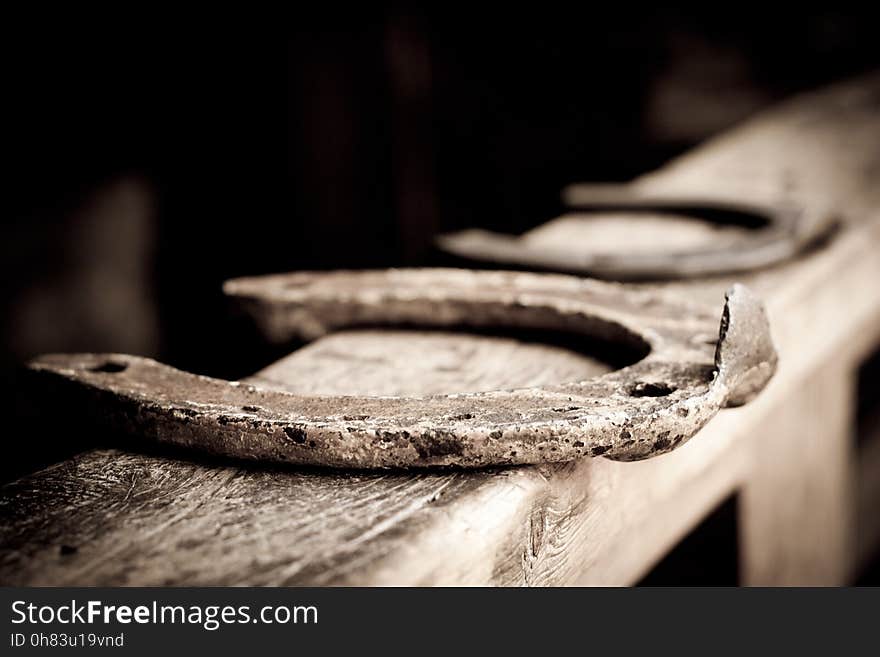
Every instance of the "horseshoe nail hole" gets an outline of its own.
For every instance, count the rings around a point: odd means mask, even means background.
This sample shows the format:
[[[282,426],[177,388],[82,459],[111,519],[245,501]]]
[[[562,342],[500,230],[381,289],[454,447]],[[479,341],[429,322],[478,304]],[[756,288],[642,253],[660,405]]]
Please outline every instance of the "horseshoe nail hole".
[[[107,361],[89,368],[87,371],[101,373],[119,373],[124,371],[128,368],[128,364],[111,361]]]
[[[632,387],[629,391],[629,395],[635,397],[659,397],[666,396],[675,391],[675,388],[664,383],[644,382],[639,382]]]

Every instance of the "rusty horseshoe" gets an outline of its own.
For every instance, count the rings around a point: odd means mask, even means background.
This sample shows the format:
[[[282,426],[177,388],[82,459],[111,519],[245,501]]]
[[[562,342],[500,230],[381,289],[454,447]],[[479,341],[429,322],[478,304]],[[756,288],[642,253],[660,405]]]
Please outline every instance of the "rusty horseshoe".
[[[761,390],[775,370],[777,357],[762,304],[745,286],[735,285],[728,291],[720,322],[717,311],[661,293],[634,290],[615,284],[558,275],[442,269],[414,269],[358,272],[296,273],[230,280],[223,289],[254,317],[269,340],[312,339],[342,327],[388,325],[447,327],[517,327],[558,330],[600,338],[637,347],[647,354],[635,364],[588,380],[531,388],[417,397],[303,396],[251,382],[225,381],[184,372],[146,358],[114,354],[46,355],[29,364],[43,386],[76,401],[74,407],[90,419],[121,433],[223,455],[254,460],[350,468],[450,466],[471,467],[565,461],[587,455],[633,461],[669,451],[693,436],[721,407],[745,403]]]
[[[634,252],[630,250],[606,252],[587,241],[571,240],[563,246],[536,245],[521,237],[477,229],[470,229],[438,236],[435,241],[441,250],[470,261],[595,276],[615,280],[667,280],[748,271],[772,265],[791,258],[831,233],[837,224],[834,212],[812,211],[791,202],[761,203],[696,195],[687,196],[651,193],[634,184],[575,184],[563,191],[564,202],[572,211],[609,212],[631,211],[690,215],[713,214],[735,216],[754,226],[729,244],[666,252]]]

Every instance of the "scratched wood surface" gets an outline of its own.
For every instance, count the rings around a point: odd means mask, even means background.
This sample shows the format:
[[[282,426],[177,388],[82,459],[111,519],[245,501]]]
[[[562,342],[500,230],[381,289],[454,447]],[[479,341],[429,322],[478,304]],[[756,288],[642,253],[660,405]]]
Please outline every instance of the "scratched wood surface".
[[[407,545],[408,535],[432,524],[424,511],[429,508],[442,515],[447,501],[487,494],[489,503],[511,491],[493,491],[491,484],[500,478],[534,487],[525,473],[331,474],[322,471],[266,470],[245,464],[204,466],[196,461],[115,451],[96,449],[10,486],[0,501],[4,521],[2,573],[14,583],[36,583],[266,584],[325,583],[356,580],[370,563]],[[364,330],[339,332],[311,344],[257,374],[261,384],[271,382],[293,392],[344,394],[425,394],[528,386],[576,379],[610,371],[610,367],[594,357],[558,347],[502,337],[437,332]],[[46,493],[55,497],[47,506]]]
[[[93,450],[6,486],[0,496],[0,582],[7,584],[623,584],[635,581],[718,502],[744,487],[746,570],[749,583],[835,583],[844,577],[851,552],[848,524],[827,568],[815,568],[823,555],[822,526],[798,521],[806,509],[828,519],[856,502],[832,484],[851,473],[851,455],[838,439],[847,429],[847,413],[830,413],[824,426],[832,440],[796,441],[797,429],[835,400],[808,397],[778,444],[772,421],[815,375],[847,376],[877,339],[880,328],[880,120],[880,79],[876,76],[799,98],[760,116],[639,182],[658,190],[700,189],[735,195],[791,195],[804,202],[845,210],[845,225],[833,241],[798,261],[740,278],[764,296],[782,358],[777,376],[752,405],[722,412],[688,444],[667,455],[634,464],[587,458],[564,465],[474,472],[356,474],[270,469],[232,463],[207,463],[186,455]],[[368,334],[356,331],[330,335],[257,374],[262,379],[306,391],[390,394],[529,385],[605,367],[595,359],[556,347],[503,338],[391,331]],[[801,456],[783,481],[795,487],[801,503],[778,507],[781,518],[761,511],[783,492],[773,486],[762,453],[785,471],[792,448]],[[719,305],[730,277],[664,286]],[[786,546],[772,535],[777,522],[784,522],[793,538],[806,545],[790,570],[776,568]],[[556,227],[547,225],[541,238],[547,240]],[[557,239],[569,239],[560,225]]]

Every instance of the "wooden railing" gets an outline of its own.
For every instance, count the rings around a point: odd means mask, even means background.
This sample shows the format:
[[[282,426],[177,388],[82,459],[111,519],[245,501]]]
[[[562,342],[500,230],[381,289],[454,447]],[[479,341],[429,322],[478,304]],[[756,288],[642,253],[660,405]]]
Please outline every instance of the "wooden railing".
[[[631,464],[590,457],[562,465],[468,472],[360,473],[274,469],[200,460],[196,457],[96,448],[5,486],[0,497],[0,581],[5,584],[201,585],[206,584],[627,584],[636,582],[715,506],[732,494],[740,494],[740,555],[743,584],[837,584],[847,582],[880,535],[880,436],[868,437],[859,450],[853,437],[855,372],[880,341],[880,78],[874,76],[802,96],[761,115],[636,182],[655,192],[675,194],[699,188],[735,198],[772,200],[785,193],[798,202],[839,212],[844,223],[833,239],[783,265],[744,275],[659,284],[663,289],[722,306],[723,291],[734,280],[745,282],[765,299],[780,355],[779,371],[764,392],[748,406],[722,411],[693,440],[669,454]],[[472,389],[532,385],[588,367],[557,348],[483,336],[422,334],[397,331],[346,331],[320,339],[257,375],[305,393],[443,393],[464,382]],[[446,365],[437,375],[418,367],[418,355],[428,349]],[[567,240],[565,222],[543,226],[544,239]],[[370,354],[363,354],[364,335],[369,335]]]

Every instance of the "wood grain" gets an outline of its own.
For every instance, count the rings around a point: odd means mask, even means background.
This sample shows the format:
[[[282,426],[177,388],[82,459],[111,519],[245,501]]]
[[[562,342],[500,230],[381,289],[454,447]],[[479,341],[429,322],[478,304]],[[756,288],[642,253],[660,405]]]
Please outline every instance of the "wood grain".
[[[659,293],[632,292],[623,286],[570,277],[511,272],[480,272],[446,268],[278,275],[229,281],[224,287],[244,296],[271,334],[327,334],[344,327],[368,325],[469,326],[561,332],[577,345],[604,342],[603,355],[630,351],[625,368],[583,380],[560,379],[552,385],[411,396],[341,395],[302,395],[249,382],[221,380],[185,372],[149,359],[120,354],[45,354],[28,363],[34,394],[49,414],[66,405],[68,421],[160,443],[201,449],[207,453],[262,462],[359,469],[457,466],[470,468],[565,462],[588,454],[629,461],[669,452],[688,440],[721,408],[746,403],[764,388],[778,361],[763,304],[745,286],[734,285],[726,292],[723,310],[674,301]],[[423,351],[419,359],[428,375],[448,367],[450,359],[441,353]]]
[[[636,464],[586,458],[563,465],[462,473],[358,474],[256,469],[231,463],[205,463],[178,455],[95,450],[4,487],[0,500],[0,581],[5,584],[624,584],[636,581],[717,503],[751,482],[762,454],[773,454],[769,477],[802,489],[795,477],[823,476],[821,467],[802,468],[785,457],[792,438],[773,421],[796,401],[805,417],[823,411],[802,394],[828,365],[852,368],[880,334],[880,197],[880,78],[874,77],[801,97],[750,121],[639,182],[656,190],[711,189],[737,196],[792,194],[803,201],[841,211],[846,225],[830,243],[792,262],[740,278],[764,296],[781,356],[780,370],[765,391],[749,406],[720,412],[692,441],[672,453]],[[361,359],[357,333],[326,337],[259,375],[280,383],[331,390],[342,372],[345,391],[443,389],[456,379],[476,388],[549,379],[589,364],[541,347],[481,342],[467,336],[431,341],[399,333],[387,338],[387,354]],[[820,568],[812,558],[795,560],[783,579],[802,582],[821,572],[823,584],[842,579],[848,548],[833,549]],[[663,285],[686,296],[719,304],[730,277]],[[816,499],[800,495],[778,511],[795,536],[815,541],[815,533],[796,522]],[[427,347],[442,351],[458,372],[426,372],[412,355]],[[776,548],[758,540],[745,540],[743,559],[752,564],[766,563]],[[749,583],[777,582],[773,567],[748,566]],[[342,355],[331,380],[317,377],[334,353]],[[756,486],[747,495],[771,504]],[[547,371],[535,366],[536,358],[548,364]],[[844,476],[835,464],[833,478]]]
[[[338,331],[310,344],[264,369],[254,377],[296,394],[328,395],[332,394],[353,395],[366,393],[379,396],[408,396],[488,391],[502,387],[514,388],[549,385],[587,379],[612,371],[612,367],[596,356],[555,345],[507,337],[444,331],[364,330]]]

